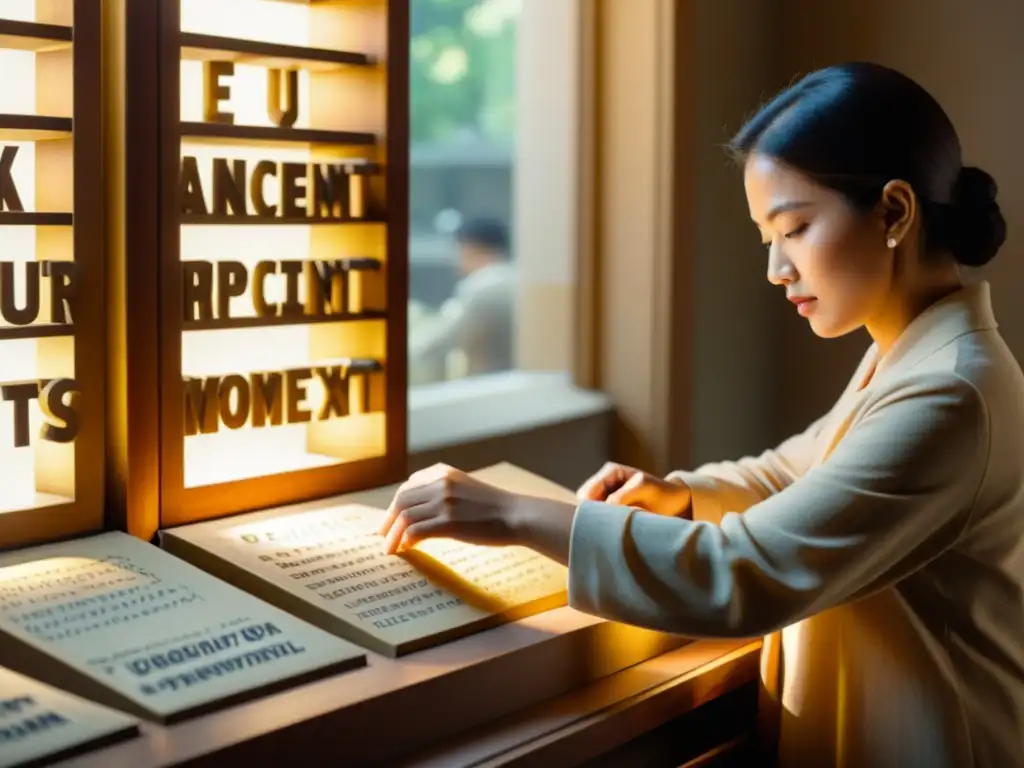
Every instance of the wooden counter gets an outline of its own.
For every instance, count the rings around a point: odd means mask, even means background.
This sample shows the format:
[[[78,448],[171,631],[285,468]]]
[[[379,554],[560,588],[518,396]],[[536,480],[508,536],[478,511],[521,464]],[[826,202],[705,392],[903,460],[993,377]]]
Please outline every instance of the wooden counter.
[[[374,655],[368,667],[169,727],[143,724],[142,737],[58,764],[80,768],[150,768],[174,766],[284,765],[299,759],[302,765],[365,765],[426,766],[492,765],[568,766],[599,756],[756,679],[759,641],[696,641],[654,657],[611,675],[600,676],[601,659],[574,657],[571,639],[587,636],[591,647],[598,632],[609,642],[622,642],[624,628],[564,609],[395,661]],[[566,642],[552,645],[550,664],[522,669],[499,647],[522,640],[526,634],[542,632],[557,625]],[[459,686],[457,668],[488,653],[509,659],[484,685]],[[397,687],[419,686],[433,705],[389,707],[387,693]],[[544,678],[553,695],[539,704],[519,704],[534,697],[538,677]],[[573,678],[591,681],[572,686]],[[438,742],[436,734],[452,733]]]

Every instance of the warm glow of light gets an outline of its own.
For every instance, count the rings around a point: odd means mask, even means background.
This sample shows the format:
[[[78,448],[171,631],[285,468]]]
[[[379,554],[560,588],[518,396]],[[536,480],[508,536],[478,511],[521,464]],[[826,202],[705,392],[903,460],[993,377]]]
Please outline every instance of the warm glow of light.
[[[14,403],[0,400],[0,512],[9,512],[66,501],[63,497],[37,493],[34,445],[14,449]],[[31,114],[36,112],[35,54],[26,51],[0,50],[0,70],[3,74],[3,86],[0,90],[0,113]],[[0,382],[8,383],[39,378],[39,341],[33,339],[0,340]],[[35,226],[0,226],[0,259],[20,263],[35,261],[37,257],[37,234]],[[27,210],[35,210],[36,188],[35,146],[30,142],[5,142],[5,146],[11,145],[20,147],[11,172],[22,201]],[[0,0],[0,18],[28,21],[35,20],[35,3],[31,0]],[[37,441],[43,421],[38,401],[34,401],[29,410],[30,434],[33,442]],[[16,269],[16,295],[18,306],[24,306],[26,291],[22,273]]]
[[[153,583],[153,577],[125,567],[117,561],[78,556],[61,556],[28,561],[0,567],[0,610],[19,607],[19,582],[31,582],[31,600],[41,604],[51,598],[67,601],[78,595],[94,594],[123,588],[129,583],[140,584]],[[91,577],[101,571],[105,573],[106,578],[101,582]],[[74,583],[76,577],[82,577],[81,587]]]
[[[385,415],[369,414],[306,424],[228,430],[222,425],[217,433],[195,435],[185,439],[185,483],[188,488],[384,455],[385,447]],[[184,332],[182,347],[182,374],[188,377],[314,367],[320,360],[350,356],[369,356],[385,361],[385,325],[381,320],[353,324],[305,325]],[[236,260],[245,264],[250,274],[258,261],[383,255],[383,244],[363,252],[352,251],[354,244],[375,239],[343,233],[344,227],[313,228],[309,226],[268,224],[255,226],[185,225],[181,227],[181,260]],[[181,0],[182,31],[296,45],[312,45],[311,9],[303,4],[239,0]],[[321,148],[313,155],[309,147],[268,147],[209,145],[184,139],[181,154],[196,157],[207,205],[212,204],[212,158],[245,159],[248,171],[259,161],[328,162],[331,155]],[[230,86],[231,97],[219,104],[220,111],[232,114],[236,125],[272,126],[266,107],[266,69],[238,63],[233,75],[222,80]],[[181,120],[203,121],[203,63],[186,60],[181,62]],[[310,127],[310,74],[300,70],[298,128]],[[255,314],[249,290],[232,301],[232,317],[250,317]],[[305,408],[316,413],[325,396],[315,376],[308,384]],[[274,301],[284,297],[284,276],[271,276],[266,283],[268,300]],[[280,195],[271,177],[264,182],[264,200],[274,206]],[[359,153],[351,148],[338,148],[332,152],[337,157]],[[347,122],[340,127],[360,131],[364,126]],[[300,301],[305,299],[305,284],[300,289]]]
[[[310,9],[301,3],[269,2],[262,0],[181,0],[181,28],[183,32],[210,34],[257,41],[296,45],[308,45]]]
[[[35,0],[0,0],[0,18],[8,20],[23,21],[36,21],[36,5]],[[5,91],[8,84],[5,77]]]

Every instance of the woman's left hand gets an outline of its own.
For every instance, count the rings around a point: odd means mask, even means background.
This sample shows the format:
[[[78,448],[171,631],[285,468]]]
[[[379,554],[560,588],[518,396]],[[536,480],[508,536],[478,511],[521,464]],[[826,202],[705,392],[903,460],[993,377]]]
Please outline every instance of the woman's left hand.
[[[515,543],[515,519],[518,495],[488,485],[446,465],[436,465],[412,475],[399,489],[389,508],[380,532],[385,538],[385,551],[389,554],[404,550],[427,538],[436,537],[450,537],[476,544],[503,545]]]

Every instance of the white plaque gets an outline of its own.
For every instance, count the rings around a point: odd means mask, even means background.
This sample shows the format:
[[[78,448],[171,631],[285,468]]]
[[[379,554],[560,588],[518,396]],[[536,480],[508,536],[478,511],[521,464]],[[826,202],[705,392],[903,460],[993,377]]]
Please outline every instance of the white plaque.
[[[166,723],[308,679],[364,665],[366,656],[359,649],[252,596],[147,543],[123,533],[106,534],[0,555],[0,638],[43,652],[63,671],[48,664],[27,670],[44,681],[60,670],[90,698]]]
[[[329,501],[300,505],[170,529],[161,535],[165,548],[208,569],[224,579],[245,585],[257,594],[338,635],[383,654],[394,657],[509,621],[566,604],[567,572],[563,566],[526,548],[475,546],[444,539],[428,540],[402,556],[386,556],[378,531],[386,511],[358,503],[358,494]],[[573,499],[569,491],[507,464],[474,473],[479,478],[523,493]]]
[[[0,668],[0,768],[10,768],[68,757],[76,753],[137,735],[138,723],[135,718],[67,693],[4,668]]]

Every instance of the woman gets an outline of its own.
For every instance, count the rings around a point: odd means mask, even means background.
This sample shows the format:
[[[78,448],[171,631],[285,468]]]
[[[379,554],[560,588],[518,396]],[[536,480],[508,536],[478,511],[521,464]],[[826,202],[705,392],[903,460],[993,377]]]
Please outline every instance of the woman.
[[[414,475],[396,495],[384,530],[389,551],[434,535],[481,543],[526,545],[568,565],[570,605],[604,617],[695,637],[767,636],[763,653],[761,718],[783,765],[916,766],[926,768],[1024,765],[1024,376],[995,328],[987,283],[964,287],[958,266],[986,264],[998,251],[1007,234],[990,175],[963,165],[957,134],[937,102],[912,80],[878,65],[856,63],[816,71],[771,101],[735,137],[731,146],[742,162],[749,210],[768,252],[768,280],[781,288],[818,335],[829,339],[865,327],[874,341],[837,404],[809,428],[762,455],[672,474],[664,480],[621,466],[606,467],[581,489],[579,507],[501,492],[444,466]]]

